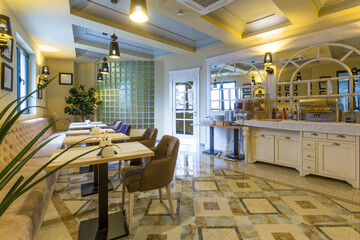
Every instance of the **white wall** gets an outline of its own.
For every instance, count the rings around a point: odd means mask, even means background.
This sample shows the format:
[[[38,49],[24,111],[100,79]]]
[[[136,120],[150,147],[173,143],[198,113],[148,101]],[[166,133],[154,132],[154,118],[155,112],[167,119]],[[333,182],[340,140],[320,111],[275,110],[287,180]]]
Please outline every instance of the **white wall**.
[[[0,88],[0,96],[4,96],[0,102],[0,109],[2,109],[9,103],[17,98],[17,84],[16,61],[16,43],[20,42],[21,44],[29,54],[30,63],[29,70],[29,92],[34,91],[37,85],[37,76],[39,75],[41,66],[45,64],[45,59],[32,39],[30,34],[27,31],[20,23],[15,16],[9,9],[4,1],[0,0],[0,13],[10,17],[12,32],[14,40],[13,49],[12,64],[2,58],[0,60],[1,66],[3,62],[9,65],[13,68],[13,91],[11,92],[5,91]],[[30,114],[22,115],[19,120],[23,120],[40,116],[47,115],[47,113],[42,109],[32,109]],[[30,105],[46,106],[46,98],[47,96],[46,91],[43,91],[43,100],[37,99],[36,93],[30,101]],[[2,119],[0,123],[4,120]]]

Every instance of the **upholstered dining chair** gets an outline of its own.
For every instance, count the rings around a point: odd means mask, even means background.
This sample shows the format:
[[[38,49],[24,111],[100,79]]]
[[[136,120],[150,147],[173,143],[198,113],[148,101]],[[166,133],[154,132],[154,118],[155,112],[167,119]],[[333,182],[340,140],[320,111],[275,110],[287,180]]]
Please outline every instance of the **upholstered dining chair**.
[[[118,120],[116,122],[111,128],[116,131],[116,132],[120,130],[123,125],[122,121]]]
[[[115,132],[119,133],[123,133],[128,136],[130,136],[130,134],[132,126],[128,124],[123,124],[119,130]]]
[[[117,122],[117,121],[121,121],[119,120],[115,120],[113,123],[108,125],[108,127],[112,128]]]
[[[122,207],[124,210],[126,189],[129,193],[129,232],[131,235],[132,229],[134,194],[136,192],[142,192],[157,189],[159,189],[160,198],[160,202],[162,202],[162,188],[166,187],[167,195],[171,212],[172,219],[175,219],[175,215],[170,186],[170,184],[173,178],[180,142],[175,136],[164,135],[157,146],[153,150],[155,154],[151,159],[143,158],[143,165],[124,167],[121,171],[123,185],[122,198]]]
[[[150,148],[154,148],[155,146],[158,131],[156,128],[148,127],[144,132],[142,136],[132,137],[128,140],[125,141],[128,142],[134,142],[136,141],[141,143],[147,147]],[[130,166],[136,165],[140,165],[141,163],[141,158],[137,158],[139,159],[132,159],[130,162]],[[122,162],[119,162],[118,172],[118,176],[120,179],[121,163]],[[127,163],[126,163],[125,166],[129,164]]]

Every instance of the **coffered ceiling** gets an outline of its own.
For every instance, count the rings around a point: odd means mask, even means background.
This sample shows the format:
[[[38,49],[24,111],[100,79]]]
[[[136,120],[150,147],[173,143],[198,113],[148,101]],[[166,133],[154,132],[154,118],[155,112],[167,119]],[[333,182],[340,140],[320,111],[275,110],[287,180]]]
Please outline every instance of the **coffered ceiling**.
[[[93,61],[107,55],[111,35],[116,32],[123,59],[154,59],[168,55],[189,54],[205,49],[218,48],[226,46],[234,46],[239,50],[292,38],[300,37],[332,28],[344,26],[360,22],[360,0],[234,0],[215,10],[203,15],[177,0],[147,0],[149,15],[149,22],[142,24],[135,23],[129,20],[128,16],[130,0],[118,0],[118,4],[113,4],[107,0],[4,0],[40,47],[46,57],[67,58],[73,58],[83,61]],[[346,31],[352,37],[360,34],[360,30],[355,29],[349,33],[349,26]],[[182,16],[177,15],[178,10],[184,11]],[[275,49],[271,51],[279,51],[283,49]]]

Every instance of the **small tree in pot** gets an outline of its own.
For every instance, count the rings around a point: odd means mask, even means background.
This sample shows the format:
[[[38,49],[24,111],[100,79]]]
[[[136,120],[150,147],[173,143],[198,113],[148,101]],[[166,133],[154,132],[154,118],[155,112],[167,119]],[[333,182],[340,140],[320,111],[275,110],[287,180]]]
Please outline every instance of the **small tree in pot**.
[[[73,116],[79,115],[83,122],[87,119],[88,119],[89,115],[93,115],[98,105],[102,103],[103,102],[98,100],[96,90],[93,88],[89,88],[87,91],[83,85],[80,85],[79,89],[78,89],[74,87],[69,90],[70,95],[69,97],[65,97],[65,101],[67,105],[64,109],[64,113],[66,113],[70,115],[75,115]]]

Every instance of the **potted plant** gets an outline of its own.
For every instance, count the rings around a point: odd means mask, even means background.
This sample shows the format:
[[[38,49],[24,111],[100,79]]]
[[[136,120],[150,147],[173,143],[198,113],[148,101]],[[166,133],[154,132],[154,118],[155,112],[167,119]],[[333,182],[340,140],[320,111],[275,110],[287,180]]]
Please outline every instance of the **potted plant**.
[[[66,113],[70,115],[75,115],[73,116],[79,115],[82,121],[84,121],[89,118],[89,115],[93,115],[98,105],[102,103],[103,102],[98,100],[96,90],[93,88],[89,88],[87,91],[83,85],[80,85],[79,89],[78,89],[74,87],[69,90],[70,95],[69,97],[65,97],[65,101],[67,105],[64,109],[64,113]]]
[[[48,165],[67,151],[84,140],[78,142],[51,159],[27,179],[25,179],[22,175],[18,176],[17,174],[34,155],[43,147],[58,136],[46,140],[39,145],[33,150],[32,150],[36,143],[47,130],[52,127],[55,123],[65,119],[58,119],[46,126],[46,127],[36,135],[22,151],[16,156],[12,160],[5,168],[0,171],[0,191],[4,189],[4,186],[11,185],[10,189],[3,199],[0,199],[0,218],[4,213],[15,200],[36,185],[68,164],[82,156],[99,149],[100,148],[96,148],[78,156],[76,156],[52,171],[48,172],[43,176],[37,179],[37,177]],[[21,110],[18,110],[21,104],[37,92],[43,90],[56,76],[50,80],[36,90],[24,97],[16,99],[8,104],[4,109],[0,110],[0,121],[4,121],[0,128],[0,146],[11,128],[23,113],[31,108],[45,108],[41,106],[29,106]],[[11,181],[14,177],[18,177],[16,181]],[[0,99],[4,97],[5,96],[1,96]]]

